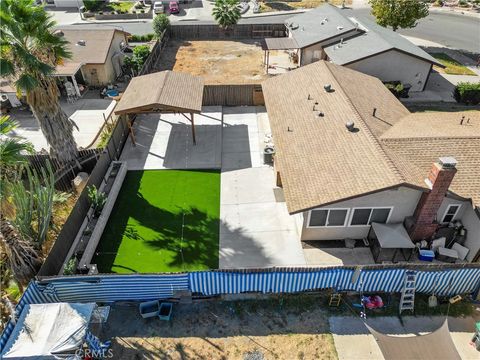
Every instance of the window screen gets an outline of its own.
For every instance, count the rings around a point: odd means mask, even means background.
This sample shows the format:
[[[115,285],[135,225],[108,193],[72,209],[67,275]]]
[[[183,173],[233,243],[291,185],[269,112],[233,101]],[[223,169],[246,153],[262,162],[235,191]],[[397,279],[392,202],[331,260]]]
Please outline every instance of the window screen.
[[[348,212],[345,208],[345,210],[329,210],[328,221],[327,226],[344,226],[346,217]]]
[[[312,210],[310,213],[310,219],[309,226],[325,226],[328,212],[328,210]]]
[[[369,220],[370,214],[372,209],[354,209],[354,211],[351,222],[351,225],[367,225]]]
[[[386,208],[381,208],[383,209],[378,208],[380,209],[373,209],[370,220],[369,224],[373,223],[371,222],[382,223],[386,223],[390,213],[390,209]]]

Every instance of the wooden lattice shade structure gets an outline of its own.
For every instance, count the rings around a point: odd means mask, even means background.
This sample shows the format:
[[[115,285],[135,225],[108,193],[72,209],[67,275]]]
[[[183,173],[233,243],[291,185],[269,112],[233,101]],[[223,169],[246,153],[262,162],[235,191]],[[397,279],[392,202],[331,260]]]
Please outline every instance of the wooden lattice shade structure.
[[[186,117],[192,124],[192,131],[193,143],[196,143],[195,137],[194,114],[201,112],[203,97],[204,83],[202,78],[188,74],[169,71],[163,71],[145,75],[139,76],[132,79],[117,105],[115,111],[116,115],[129,114],[162,113],[179,113]],[[184,114],[191,114],[189,117]]]

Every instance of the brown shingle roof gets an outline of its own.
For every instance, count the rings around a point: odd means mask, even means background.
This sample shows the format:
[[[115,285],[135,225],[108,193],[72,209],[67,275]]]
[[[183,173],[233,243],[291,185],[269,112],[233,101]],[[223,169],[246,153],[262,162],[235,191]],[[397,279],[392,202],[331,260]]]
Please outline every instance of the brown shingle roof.
[[[428,190],[424,181],[433,163],[441,156],[454,156],[458,162],[458,171],[449,190],[460,196],[471,199],[477,207],[480,203],[480,112],[446,113],[421,113],[411,114],[386,88],[378,79],[344,67],[320,61],[265,81],[262,85],[276,149],[275,166],[280,173],[289,212],[294,213],[397,186],[403,185]],[[356,132],[347,131],[345,124],[350,121],[355,122]],[[323,89],[326,84],[331,84],[334,91],[328,93]],[[459,124],[464,115],[464,125]],[[325,116],[317,116],[321,110]],[[377,113],[373,117],[374,107]]]
[[[117,29],[61,29],[56,34],[63,33],[63,37],[70,43],[68,48],[72,53],[72,62],[78,62],[88,64],[102,64],[106,62],[108,53],[109,50],[116,32],[124,32]],[[77,43],[82,40],[85,40],[85,45],[78,45]]]
[[[472,200],[474,205],[480,205],[480,111],[472,111],[468,112],[439,112],[410,114],[380,137],[385,149],[409,183],[422,186],[433,162],[441,156],[452,156],[458,161],[456,173],[449,190],[462,197]],[[463,126],[459,124],[463,116],[464,118]]]
[[[378,79],[347,68],[320,61],[265,81],[262,85],[277,153],[275,160],[282,179],[287,206],[290,213],[294,213],[326,204],[391,187],[402,185],[405,181],[402,174],[384,151],[375,135],[395,121],[398,116],[405,115],[409,113],[393,96]],[[357,128],[357,132],[349,132],[344,124],[352,120]],[[377,107],[377,112],[383,119],[372,118],[373,107]],[[331,84],[334,91],[327,93],[324,89],[325,84]],[[323,117],[318,116],[319,111],[323,112]]]
[[[171,111],[200,113],[202,107],[204,82],[201,77],[183,73],[168,71],[164,71],[136,77],[132,79],[121,99],[118,103],[115,110],[115,114],[161,111]]]

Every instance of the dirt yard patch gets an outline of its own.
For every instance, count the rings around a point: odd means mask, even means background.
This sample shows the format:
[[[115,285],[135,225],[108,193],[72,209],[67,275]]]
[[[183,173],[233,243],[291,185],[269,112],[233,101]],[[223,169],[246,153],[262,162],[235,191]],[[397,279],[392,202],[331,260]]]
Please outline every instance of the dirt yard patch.
[[[267,78],[263,64],[263,59],[264,53],[261,48],[260,42],[251,40],[227,41],[188,41],[170,40],[165,48],[163,53],[156,67],[158,71],[167,70],[171,70],[188,73],[204,77],[206,84],[247,84],[258,83]]]
[[[169,323],[154,319],[144,320],[140,317],[136,306],[117,306],[112,309],[110,317],[101,338],[113,338],[112,350],[115,358],[124,359],[278,359],[337,359],[333,338],[329,331],[328,315],[318,303],[318,298],[298,297],[292,300],[284,299],[254,300],[238,302],[216,301],[180,305],[176,304],[174,309],[173,320]]]

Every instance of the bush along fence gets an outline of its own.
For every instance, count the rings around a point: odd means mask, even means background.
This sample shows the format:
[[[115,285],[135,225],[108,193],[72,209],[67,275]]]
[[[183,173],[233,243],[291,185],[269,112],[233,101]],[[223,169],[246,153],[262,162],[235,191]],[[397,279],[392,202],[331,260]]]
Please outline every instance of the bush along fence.
[[[53,277],[31,282],[16,308],[14,316],[19,316],[23,308],[27,304],[62,302],[96,302],[109,303],[117,301],[141,301],[172,298],[180,291],[189,291],[195,296],[213,296],[227,294],[256,293],[271,294],[295,293],[333,288],[339,291],[368,292],[401,292],[406,267],[373,267],[358,269],[351,267],[325,268],[274,268],[250,270],[219,270],[172,274],[142,275],[108,275]],[[478,292],[480,284],[480,266],[455,266],[447,267],[416,266],[417,278],[417,292],[445,296]],[[4,346],[15,326],[9,321],[0,339],[0,348]]]
[[[167,31],[164,31],[161,37],[155,43],[147,59],[140,70],[138,76],[148,74],[154,71],[157,62],[161,55],[162,51],[168,42],[169,36]]]
[[[50,276],[54,274],[58,274],[61,269],[71,247],[77,235],[86,215],[90,208],[90,203],[88,197],[88,187],[92,185],[98,188],[105,181],[105,177],[112,161],[118,160],[129,133],[128,121],[126,117],[120,116],[107,145],[99,156],[94,168],[91,172],[87,183],[65,223],[48,256],[37,275],[42,276]]]

